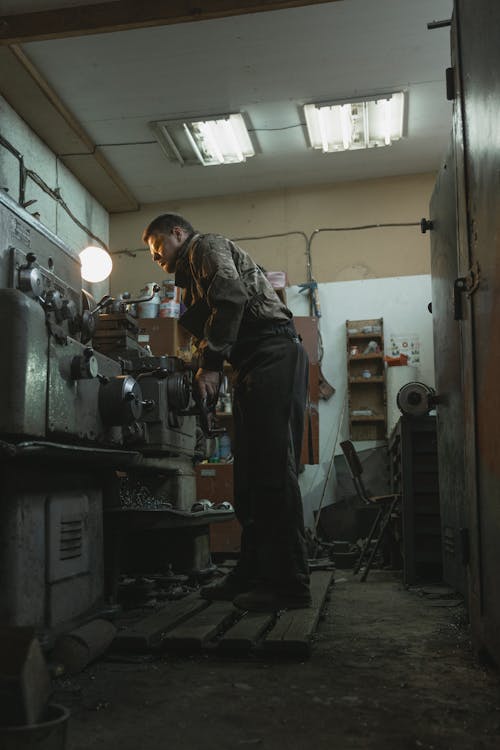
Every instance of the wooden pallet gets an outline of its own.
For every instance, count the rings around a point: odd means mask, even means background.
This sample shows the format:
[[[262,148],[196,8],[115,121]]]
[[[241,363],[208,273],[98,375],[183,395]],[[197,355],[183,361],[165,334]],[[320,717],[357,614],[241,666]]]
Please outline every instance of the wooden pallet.
[[[191,652],[209,651],[220,654],[240,654],[259,653],[266,656],[283,654],[301,656],[309,656],[312,641],[333,577],[333,571],[316,571],[311,576],[312,608],[289,610],[274,614],[246,613],[237,609],[229,602],[208,602],[202,599],[198,593],[192,594],[177,602],[171,602],[158,612],[119,632],[113,644],[113,651],[137,651],[166,650],[176,652]]]

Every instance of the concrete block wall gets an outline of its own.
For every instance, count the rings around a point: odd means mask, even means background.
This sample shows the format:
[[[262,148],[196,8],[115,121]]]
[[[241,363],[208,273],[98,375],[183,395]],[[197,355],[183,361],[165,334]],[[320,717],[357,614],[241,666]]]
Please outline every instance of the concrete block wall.
[[[16,113],[4,99],[0,96],[0,133],[23,156],[25,166],[37,174],[52,189],[59,188],[61,196],[71,211],[79,221],[107,245],[109,240],[109,213],[90,194],[56,156]],[[77,253],[92,242],[91,238],[76,224],[62,207],[32,180],[27,179],[25,200],[34,202],[26,208],[32,214],[37,214],[40,221],[72,249]],[[18,201],[20,180],[18,159],[0,144],[0,189],[6,190],[11,198]],[[93,286],[92,292],[97,295],[107,290],[107,282],[104,289],[102,284]]]

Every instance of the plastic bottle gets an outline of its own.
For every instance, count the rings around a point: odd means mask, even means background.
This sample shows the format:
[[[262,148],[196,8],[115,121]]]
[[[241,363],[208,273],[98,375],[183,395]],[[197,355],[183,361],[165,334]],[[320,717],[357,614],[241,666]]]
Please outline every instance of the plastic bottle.
[[[227,433],[223,433],[219,439],[219,457],[221,460],[225,460],[231,456],[231,442],[230,437]]]

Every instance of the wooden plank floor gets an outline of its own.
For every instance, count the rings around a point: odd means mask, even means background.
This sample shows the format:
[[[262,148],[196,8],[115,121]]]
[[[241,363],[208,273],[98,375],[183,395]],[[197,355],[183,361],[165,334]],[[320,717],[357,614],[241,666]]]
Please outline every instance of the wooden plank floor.
[[[137,623],[119,632],[113,642],[113,650],[134,651],[145,651],[157,648],[161,643],[165,634],[185,620],[193,616],[208,606],[208,602],[200,598],[199,593],[193,593],[180,600],[170,602],[165,607],[141,620]]]
[[[312,638],[316,630],[319,619],[333,576],[332,571],[317,571],[311,575],[311,585],[312,607],[305,609],[288,610],[282,613],[276,623],[263,642],[262,647],[264,651],[278,654],[287,652],[299,655],[308,655],[310,651]]]
[[[212,602],[208,607],[198,612],[165,635],[162,643],[163,647],[170,650],[195,651],[199,650],[209,642],[236,619],[241,615],[231,602]]]
[[[277,615],[273,613],[253,613],[247,612],[242,614],[242,618],[223,634],[218,643],[218,649],[222,651],[230,652],[247,652],[252,650],[257,644],[265,632],[275,624]]]
[[[118,650],[166,649],[170,651],[193,652],[205,649],[218,653],[248,654],[261,652],[267,656],[285,654],[303,656],[310,653],[312,639],[334,575],[332,571],[314,571],[311,576],[312,607],[273,613],[245,613],[233,606],[231,602],[206,602],[196,592],[177,602],[171,602],[161,610],[119,633],[113,645]]]

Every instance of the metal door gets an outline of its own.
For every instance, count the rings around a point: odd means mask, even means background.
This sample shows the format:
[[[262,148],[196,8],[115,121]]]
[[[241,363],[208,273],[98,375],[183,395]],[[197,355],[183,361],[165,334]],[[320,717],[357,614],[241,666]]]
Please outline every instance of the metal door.
[[[500,360],[500,78],[500,3],[496,0],[455,0],[455,17],[457,34],[458,94],[456,111],[463,131],[456,134],[457,163],[463,158],[463,179],[459,186],[459,205],[464,204],[459,213],[459,272],[466,280],[463,359],[465,418],[465,446],[466,486],[470,526],[471,558],[469,595],[473,637],[478,647],[484,647],[500,664],[500,588],[498,584],[500,565],[500,392],[499,384]]]
[[[456,319],[454,285],[458,275],[457,197],[456,182],[456,165],[452,141],[436,182],[430,206],[430,214],[433,226],[431,242],[432,303],[436,389],[440,399],[437,408],[437,428],[439,471],[439,489],[443,561],[443,580],[465,596],[467,591],[466,566],[466,551],[463,547],[465,522],[464,495],[465,472],[464,467],[464,423],[461,366],[460,323]]]

